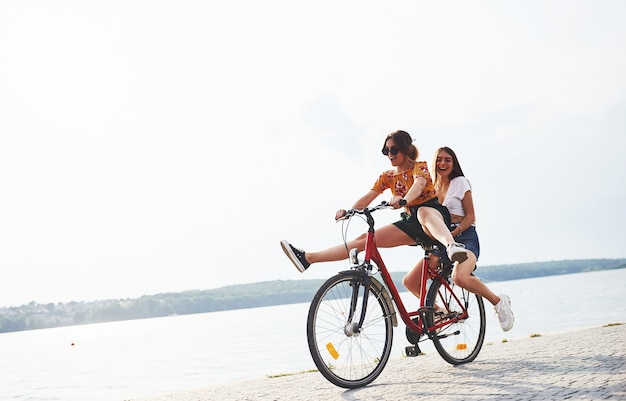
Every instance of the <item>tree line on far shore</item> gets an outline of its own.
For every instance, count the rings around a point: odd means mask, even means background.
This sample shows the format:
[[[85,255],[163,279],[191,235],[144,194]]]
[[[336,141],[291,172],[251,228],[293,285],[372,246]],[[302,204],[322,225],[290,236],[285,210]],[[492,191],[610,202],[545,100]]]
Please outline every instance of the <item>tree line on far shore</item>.
[[[40,304],[33,301],[26,305],[14,307],[0,307],[0,333],[84,324],[210,312],[305,302],[309,302],[324,280],[320,279],[307,280],[278,280],[248,284],[233,285],[209,290],[196,290],[143,296],[132,299],[115,299],[86,302],[77,302]],[[488,266],[480,267],[476,274],[484,281],[502,281],[622,268],[626,268],[626,259],[585,259]],[[404,290],[401,280],[405,272],[392,272],[391,275],[399,291]]]

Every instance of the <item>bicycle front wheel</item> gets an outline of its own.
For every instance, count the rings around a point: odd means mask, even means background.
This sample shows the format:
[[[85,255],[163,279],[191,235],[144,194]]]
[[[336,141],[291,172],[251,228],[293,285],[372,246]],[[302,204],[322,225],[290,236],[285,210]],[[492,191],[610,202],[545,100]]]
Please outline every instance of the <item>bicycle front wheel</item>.
[[[333,384],[345,388],[355,388],[367,385],[379,376],[387,362],[391,352],[393,335],[392,306],[388,304],[381,291],[360,273],[355,271],[338,274],[326,281],[317,292],[310,306],[307,324],[308,345],[313,359],[321,374]],[[362,325],[358,323],[363,318]]]
[[[453,284],[446,285],[438,280],[434,280],[427,294],[426,305],[432,307],[436,305],[441,310],[446,310],[443,315],[426,314],[426,322],[429,327],[433,327],[436,322],[443,325],[437,333],[433,335],[432,340],[438,352],[445,361],[455,365],[473,361],[481,350],[484,340],[486,324],[484,305],[482,297]],[[447,320],[451,324],[446,324]]]

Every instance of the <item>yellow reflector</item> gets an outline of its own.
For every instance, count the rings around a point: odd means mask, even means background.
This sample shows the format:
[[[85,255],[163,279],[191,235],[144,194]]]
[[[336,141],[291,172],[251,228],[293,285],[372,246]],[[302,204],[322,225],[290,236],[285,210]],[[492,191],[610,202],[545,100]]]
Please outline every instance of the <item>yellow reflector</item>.
[[[467,349],[467,344],[463,343],[461,344],[457,344],[456,349],[459,350],[463,350]]]
[[[330,342],[326,344],[326,347],[332,357],[336,360],[338,359],[339,355],[337,351],[334,347],[332,343],[330,343]]]

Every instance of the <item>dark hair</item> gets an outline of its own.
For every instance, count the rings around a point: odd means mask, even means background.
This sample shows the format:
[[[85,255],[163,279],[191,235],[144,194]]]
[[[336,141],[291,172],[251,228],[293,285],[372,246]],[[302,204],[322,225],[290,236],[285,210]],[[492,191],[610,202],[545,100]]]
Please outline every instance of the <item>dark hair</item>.
[[[457,157],[454,151],[450,148],[446,146],[438,148],[435,153],[433,161],[434,179],[435,186],[437,186],[441,177],[437,171],[437,165],[436,167],[437,159],[442,150],[449,154],[452,158],[453,163],[452,170],[449,176],[450,180],[459,176],[464,176],[463,172]]]
[[[385,139],[383,146],[383,151],[386,146],[386,144],[389,139],[393,139],[394,142],[398,149],[405,154],[412,160],[417,160],[419,153],[418,149],[412,143],[413,139],[411,138],[410,134],[405,131],[399,130],[388,135]]]

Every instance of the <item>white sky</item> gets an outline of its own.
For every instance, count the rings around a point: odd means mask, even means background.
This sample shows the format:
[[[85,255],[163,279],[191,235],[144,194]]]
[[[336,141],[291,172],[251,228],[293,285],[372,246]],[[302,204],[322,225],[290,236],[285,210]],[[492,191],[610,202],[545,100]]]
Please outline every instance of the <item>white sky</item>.
[[[59,1],[3,0],[0,7],[0,306],[129,297],[268,280],[324,278],[347,266],[344,262],[316,266],[300,275],[281,252],[278,242],[285,237],[304,250],[318,250],[340,242],[340,226],[332,220],[336,209],[350,207],[390,165],[380,152],[385,135],[400,128],[413,134],[423,160],[430,162],[437,146],[448,145],[457,151],[463,168],[473,185],[484,265],[569,259],[625,257],[626,41],[626,3],[622,1],[327,1],[255,0],[221,1],[73,0]],[[421,255],[418,248],[406,247],[383,251],[391,271],[406,271]],[[397,219],[398,211],[379,212],[380,224]],[[365,227],[354,224],[350,237],[358,235]]]

